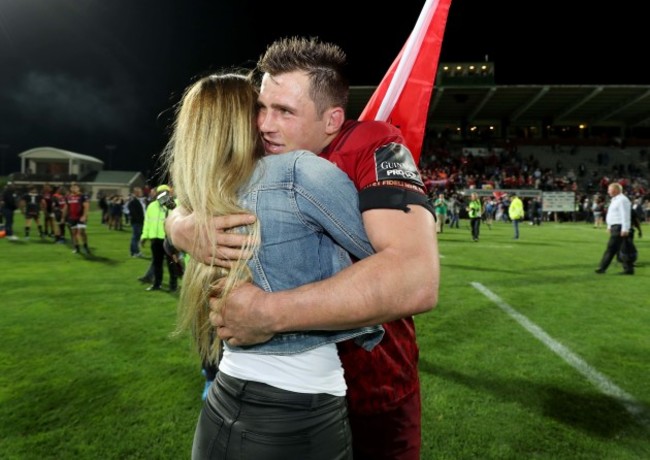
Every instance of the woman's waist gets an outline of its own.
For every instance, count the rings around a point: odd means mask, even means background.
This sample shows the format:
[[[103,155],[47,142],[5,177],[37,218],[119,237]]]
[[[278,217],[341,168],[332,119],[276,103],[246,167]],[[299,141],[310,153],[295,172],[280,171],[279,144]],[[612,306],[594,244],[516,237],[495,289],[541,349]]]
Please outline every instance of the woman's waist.
[[[236,378],[243,380],[263,383],[280,389],[302,393],[325,393],[340,396],[344,396],[347,388],[343,376],[343,369],[335,344],[330,344],[305,352],[286,356],[262,354],[251,352],[240,352],[234,353],[225,346],[223,357],[219,364],[219,371]]]

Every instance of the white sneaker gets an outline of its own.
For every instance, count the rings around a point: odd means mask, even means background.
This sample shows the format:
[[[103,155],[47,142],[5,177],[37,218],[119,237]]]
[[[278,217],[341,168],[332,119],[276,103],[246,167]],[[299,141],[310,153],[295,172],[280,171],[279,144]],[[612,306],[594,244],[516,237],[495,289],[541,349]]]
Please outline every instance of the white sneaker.
[[[16,241],[20,239],[18,236],[15,235],[11,235],[7,237],[7,239],[12,241]]]

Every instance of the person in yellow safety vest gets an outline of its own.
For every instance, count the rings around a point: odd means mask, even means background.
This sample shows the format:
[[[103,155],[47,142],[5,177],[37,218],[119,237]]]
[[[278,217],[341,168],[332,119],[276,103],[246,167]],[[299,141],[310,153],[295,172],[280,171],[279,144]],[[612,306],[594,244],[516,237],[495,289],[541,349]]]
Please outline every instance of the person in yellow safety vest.
[[[147,206],[141,239],[141,246],[149,239],[151,248],[154,279],[153,284],[146,289],[148,291],[157,291],[162,289],[163,273],[163,262],[167,264],[169,276],[169,292],[176,292],[178,288],[178,280],[179,274],[176,266],[177,262],[164,250],[164,241],[166,236],[164,224],[165,219],[170,211],[169,207],[163,205],[165,198],[173,200],[172,189],[167,185],[158,185],[156,189],[157,199],[153,201]]]
[[[474,242],[478,242],[479,238],[481,218],[483,210],[483,206],[480,198],[479,198],[477,193],[472,193],[470,196],[470,200],[467,209],[470,220],[471,230],[472,234],[472,238]]]
[[[508,209],[508,213],[509,217],[513,224],[514,230],[514,239],[519,239],[519,222],[523,220],[525,215],[524,212],[524,208],[522,200],[514,192],[510,194],[511,196],[511,202]]]

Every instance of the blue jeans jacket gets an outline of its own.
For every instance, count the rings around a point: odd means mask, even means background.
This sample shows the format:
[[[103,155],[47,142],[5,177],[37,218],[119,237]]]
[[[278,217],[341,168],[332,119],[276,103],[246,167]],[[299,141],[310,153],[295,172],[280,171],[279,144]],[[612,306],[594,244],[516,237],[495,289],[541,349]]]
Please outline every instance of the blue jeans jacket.
[[[358,192],[346,174],[328,161],[305,150],[277,155],[269,155],[262,159],[249,183],[240,194],[240,203],[255,214],[260,222],[261,244],[249,263],[255,284],[268,292],[285,290],[328,278],[351,264],[351,253],[357,260],[371,255],[374,251],[365,232],[358,205]],[[244,347],[234,347],[224,344],[231,352],[246,351],[264,354],[287,355],[307,351],[325,344],[352,339],[369,351],[383,338],[383,328],[378,325],[339,331],[303,331],[277,334],[267,343]]]

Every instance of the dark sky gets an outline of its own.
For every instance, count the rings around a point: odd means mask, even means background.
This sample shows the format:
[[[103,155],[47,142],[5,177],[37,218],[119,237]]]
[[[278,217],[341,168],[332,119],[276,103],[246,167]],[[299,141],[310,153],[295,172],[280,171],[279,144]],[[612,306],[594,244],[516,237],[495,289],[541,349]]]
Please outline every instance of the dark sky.
[[[402,0],[391,8],[379,7],[378,1],[330,0],[326,2],[231,0],[0,0],[0,174],[18,170],[17,154],[34,147],[52,146],[104,159],[106,169],[150,170],[167,138],[172,106],[192,77],[208,70],[231,66],[252,66],[267,44],[277,37],[292,35],[316,36],[339,44],[347,51],[353,85],[377,85],[416,23],[425,0]],[[622,0],[605,9],[600,2],[550,0],[545,2],[468,0],[452,0],[440,62],[489,60],[495,63],[496,84],[650,84],[644,57],[649,39],[638,2]],[[346,11],[354,3],[354,12]]]

